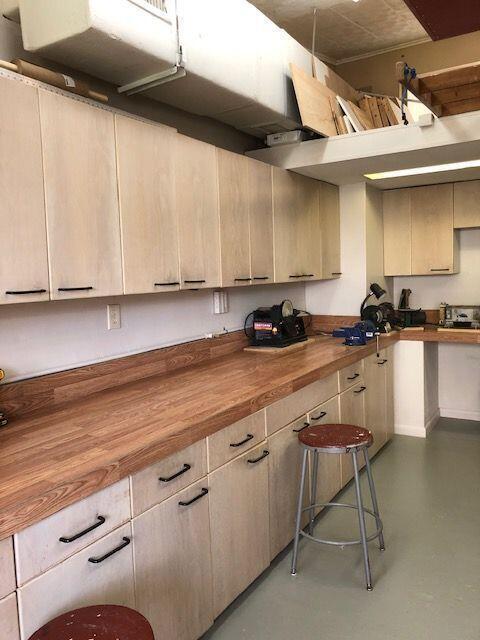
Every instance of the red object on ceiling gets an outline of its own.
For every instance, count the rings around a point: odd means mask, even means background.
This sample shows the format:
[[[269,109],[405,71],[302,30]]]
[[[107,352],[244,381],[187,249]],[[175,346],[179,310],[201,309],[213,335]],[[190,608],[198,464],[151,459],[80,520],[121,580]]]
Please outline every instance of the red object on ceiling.
[[[476,31],[480,29],[480,0],[405,0],[405,2],[433,40],[438,40]]]

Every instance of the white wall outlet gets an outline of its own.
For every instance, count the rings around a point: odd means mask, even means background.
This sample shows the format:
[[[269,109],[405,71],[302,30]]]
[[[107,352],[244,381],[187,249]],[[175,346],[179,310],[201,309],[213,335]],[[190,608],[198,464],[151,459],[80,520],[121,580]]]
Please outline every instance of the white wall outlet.
[[[108,304],[107,307],[107,326],[108,330],[119,329],[121,328],[121,313],[119,304]]]
[[[226,291],[213,291],[213,314],[222,314],[227,313],[229,309],[228,300],[228,295]]]

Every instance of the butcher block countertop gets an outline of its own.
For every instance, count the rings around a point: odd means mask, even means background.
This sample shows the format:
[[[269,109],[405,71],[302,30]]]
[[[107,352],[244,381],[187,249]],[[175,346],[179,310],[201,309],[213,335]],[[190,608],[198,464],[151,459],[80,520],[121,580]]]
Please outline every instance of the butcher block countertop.
[[[143,363],[146,374],[135,380],[130,368],[130,381],[111,388],[91,387],[85,396],[76,398],[70,386],[62,386],[59,405],[33,406],[23,414],[14,415],[8,426],[0,430],[0,540],[117,481],[199,440],[319,379],[327,376],[374,353],[376,348],[374,340],[364,347],[345,347],[340,339],[318,336],[300,350],[272,355],[244,352],[241,347],[226,355],[216,355],[228,351],[220,345],[214,356],[199,362],[198,354],[188,360],[190,345],[183,345],[177,360],[183,359],[175,370],[151,374],[162,369],[156,362]],[[427,330],[382,336],[380,341],[382,348],[400,339],[413,340],[463,342],[473,337]],[[0,404],[8,411],[17,389],[29,382],[0,386]],[[115,368],[120,360],[93,366],[108,367],[106,378],[122,375]],[[37,385],[43,390],[52,376],[44,376]],[[76,384],[80,386],[90,382],[77,374]],[[26,390],[17,392],[23,402]]]

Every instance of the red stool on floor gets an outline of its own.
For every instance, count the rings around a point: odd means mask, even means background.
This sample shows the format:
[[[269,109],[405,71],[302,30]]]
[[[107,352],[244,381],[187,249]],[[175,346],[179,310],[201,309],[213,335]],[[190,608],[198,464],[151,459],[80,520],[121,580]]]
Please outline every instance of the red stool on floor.
[[[154,635],[151,626],[141,614],[127,607],[110,605],[98,605],[78,609],[61,615],[49,622],[31,636],[29,640],[89,640],[93,639],[98,640],[154,640]]]
[[[302,536],[319,543],[339,546],[362,545],[364,561],[367,590],[372,591],[372,584],[368,550],[368,542],[378,537],[381,551],[385,549],[383,534],[383,525],[380,518],[375,489],[368,453],[368,449],[373,443],[373,436],[369,430],[358,426],[346,424],[326,424],[307,427],[301,430],[298,435],[299,442],[303,450],[302,467],[297,510],[296,525],[291,572],[294,576],[296,572],[299,538]],[[316,494],[319,453],[334,454],[343,454],[348,453],[352,454],[356,494],[356,505],[332,502],[326,503],[316,503]],[[313,536],[313,526],[315,507],[340,507],[356,509],[358,513],[360,539],[351,541],[336,541],[320,539]],[[359,465],[357,457],[358,452],[363,452],[373,508],[373,512],[364,507],[361,492],[359,478]],[[306,482],[307,466],[309,451],[313,456],[310,505],[303,508],[303,496]],[[365,513],[371,515],[376,520],[376,532],[367,537],[365,524]],[[308,532],[301,530],[302,513],[309,510],[310,520]]]

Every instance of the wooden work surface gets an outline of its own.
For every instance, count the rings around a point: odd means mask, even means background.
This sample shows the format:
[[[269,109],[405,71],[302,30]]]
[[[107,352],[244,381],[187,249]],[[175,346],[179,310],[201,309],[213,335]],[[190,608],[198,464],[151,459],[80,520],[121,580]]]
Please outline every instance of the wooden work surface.
[[[400,340],[406,340],[445,343],[472,344],[480,344],[480,331],[469,329],[454,331],[438,330],[438,327],[434,325],[425,325],[425,329],[411,329],[400,332]]]
[[[113,388],[101,389],[59,405],[40,408],[14,418],[9,425],[0,431],[0,540],[65,507],[201,439],[313,382],[360,360],[375,351],[375,341],[363,347],[345,347],[341,340],[322,336],[309,343],[301,350],[269,357],[262,355],[239,350],[189,366],[134,380]],[[479,334],[438,332],[429,328],[425,331],[396,332],[380,338],[382,348],[400,339],[445,342],[480,343]],[[7,397],[11,398],[16,384],[12,384]],[[111,373],[114,361],[107,365]]]

